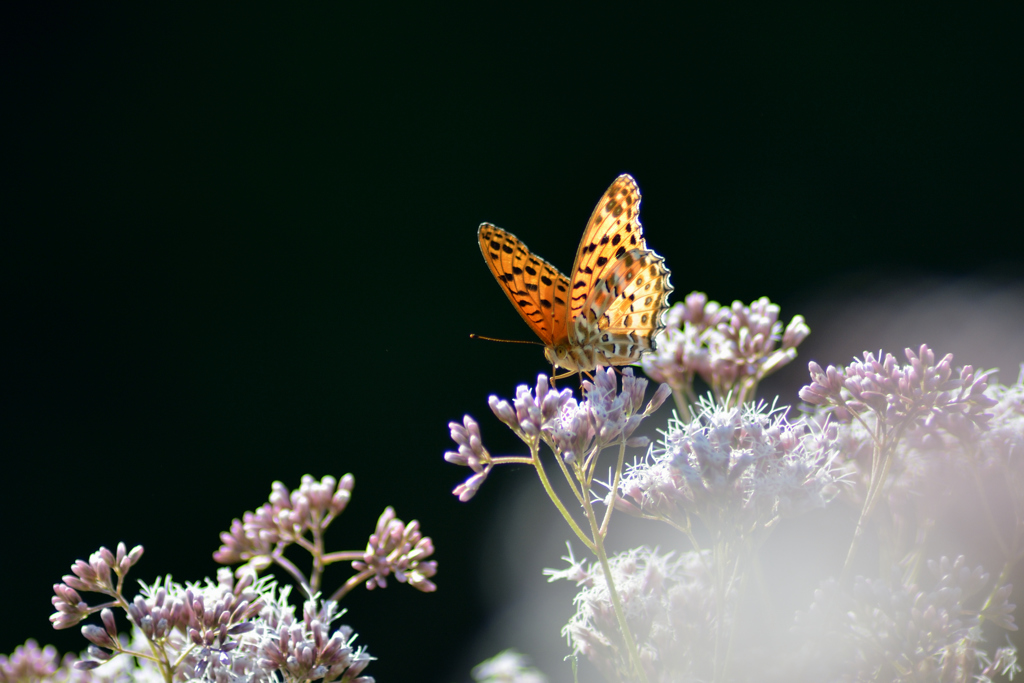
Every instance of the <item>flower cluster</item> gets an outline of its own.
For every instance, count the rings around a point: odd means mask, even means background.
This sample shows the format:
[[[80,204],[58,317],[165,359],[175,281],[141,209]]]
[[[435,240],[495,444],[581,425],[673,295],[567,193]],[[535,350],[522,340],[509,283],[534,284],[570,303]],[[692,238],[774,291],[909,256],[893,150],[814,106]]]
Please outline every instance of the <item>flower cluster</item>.
[[[551,389],[547,375],[539,374],[534,390],[525,385],[518,386],[512,403],[492,395],[488,402],[494,414],[532,448],[544,441],[564,463],[572,463],[578,458],[589,463],[604,448],[621,443],[633,447],[644,447],[650,442],[647,438],[632,436],[642,421],[661,406],[671,391],[666,385],[660,386],[646,406],[643,402],[648,382],[633,375],[632,368],[622,369],[621,391],[614,368],[596,371],[593,381],[583,381],[584,402],[577,402],[569,388],[558,391]],[[446,452],[444,456],[448,462],[469,467],[475,472],[452,492],[465,502],[473,497],[495,464],[506,462],[523,462],[522,458],[495,458],[483,447],[478,424],[468,414],[461,423],[449,422],[452,437],[459,450]]]
[[[795,358],[796,348],[811,333],[802,316],[795,316],[784,329],[779,319],[780,308],[764,297],[748,305],[736,301],[729,307],[723,307],[700,292],[692,292],[683,302],[677,303],[665,314],[666,329],[659,340],[657,351],[644,357],[643,368],[646,374],[656,381],[668,383],[672,388],[684,418],[688,418],[687,407],[697,401],[692,382],[697,375],[710,387],[718,401],[738,405],[753,398],[757,383]]]
[[[311,599],[304,604],[302,620],[294,618],[294,607],[282,600],[271,603],[261,623],[254,650],[258,664],[264,671],[284,673],[288,680],[300,681],[319,680],[352,683],[373,683],[373,678],[360,675],[372,659],[363,648],[352,648],[356,637],[351,628],[343,625],[332,633],[329,628],[339,615],[335,601],[320,603]]]
[[[918,425],[933,431],[941,429],[959,438],[971,439],[986,428],[991,415],[985,412],[997,402],[985,394],[989,373],[977,372],[969,365],[962,368],[954,375],[952,354],[948,354],[936,363],[934,354],[927,345],[922,345],[917,353],[908,348],[904,351],[909,363],[900,366],[891,354],[864,353],[863,360],[856,359],[844,369],[829,365],[824,371],[815,361],[809,364],[812,383],[799,390],[800,398],[810,404],[834,408],[837,418],[844,420],[870,411],[890,424]]]
[[[428,579],[437,573],[437,561],[427,560],[434,552],[431,538],[423,536],[419,529],[419,523],[414,520],[407,525],[397,518],[393,509],[389,506],[379,518],[375,533],[371,535],[362,558],[351,563],[354,569],[371,577],[366,582],[367,588],[386,587],[386,577],[393,574],[399,582],[405,582],[423,592],[433,592],[437,587]]]
[[[990,582],[990,577],[980,566],[970,569],[962,556],[953,561],[946,558],[926,564],[936,583],[928,590],[902,578],[899,568],[894,568],[891,580],[856,578],[852,591],[845,590],[834,580],[826,581],[815,593],[815,600],[809,611],[798,615],[795,633],[803,639],[805,661],[799,664],[812,680],[888,680],[901,682],[986,680],[997,672],[1004,675],[1018,671],[1015,647],[999,648],[991,659],[980,647],[982,620],[989,621],[1005,629],[1016,630],[1012,614],[1015,606],[1008,602],[1010,585],[996,585],[986,594],[981,592]]]
[[[345,625],[331,632],[331,624],[337,617],[337,602],[314,599],[305,602],[303,619],[297,620],[289,601],[290,587],[279,589],[271,576],[257,579],[253,571],[243,571],[237,580],[228,568],[219,569],[216,581],[181,584],[164,577],[149,585],[140,582],[141,592],[131,599],[122,594],[120,585],[111,589],[109,579],[93,560],[114,554],[101,550],[87,563],[76,563],[76,577],[65,577],[64,589],[70,582],[82,590],[98,590],[115,598],[111,604],[124,607],[133,630],[131,637],[119,630],[113,610],[109,606],[85,607],[86,614],[100,610],[100,624],[83,625],[82,634],[91,643],[83,660],[68,659],[59,669],[53,666],[54,657],[27,649],[16,661],[16,670],[49,671],[54,680],[89,680],[112,682],[166,679],[201,680],[222,683],[246,680],[254,683],[315,680],[372,683],[373,678],[360,675],[372,659],[362,648],[353,648],[353,631]],[[72,666],[87,678],[71,672]]]
[[[318,481],[308,475],[304,476],[298,489],[290,492],[281,482],[274,482],[269,501],[254,512],[245,512],[242,520],[234,519],[229,531],[221,533],[222,545],[213,558],[223,564],[245,562],[239,571],[261,571],[276,563],[294,577],[309,597],[319,592],[322,573],[326,566],[339,561],[350,561],[357,574],[330,596],[327,601],[336,601],[360,583],[366,583],[368,589],[387,587],[386,577],[392,575],[422,592],[433,592],[437,587],[428,579],[436,574],[437,562],[428,559],[434,552],[432,540],[421,533],[418,520],[406,524],[397,517],[391,506],[382,513],[364,551],[343,551],[327,553],[323,546],[323,532],[348,505],[355,479],[348,473],[339,481],[329,475]],[[313,554],[313,570],[308,579],[298,567],[284,556],[284,549],[296,543]]]
[[[631,514],[669,520],[678,518],[681,514],[693,514],[715,528],[726,522],[738,530],[769,526],[781,516],[793,516],[825,505],[837,492],[838,473],[832,467],[838,453],[836,428],[828,423],[822,428],[813,422],[789,422],[785,409],[768,409],[765,404],[747,404],[741,408],[730,408],[704,400],[699,414],[689,422],[671,420],[661,449],[651,453],[624,472],[616,502],[617,507]]]
[[[245,512],[242,520],[234,519],[229,531],[221,533],[222,546],[214,555],[214,559],[221,564],[250,563],[259,571],[272,564],[274,554],[279,553],[289,544],[298,542],[314,529],[319,531],[327,527],[333,519],[343,512],[349,502],[354,485],[352,474],[346,474],[339,483],[334,477],[326,476],[318,483],[311,475],[303,475],[299,489],[290,492],[281,481],[273,482],[269,501],[253,512]]]
[[[79,591],[97,592],[110,596],[116,596],[122,588],[124,579],[131,567],[140,560],[144,551],[142,546],[137,546],[129,553],[123,543],[119,543],[116,549],[116,555],[103,546],[91,555],[88,562],[78,560],[72,567],[72,575],[64,575],[62,583],[54,585],[55,596],[50,600],[57,611],[49,618],[55,629],[64,629],[75,625],[94,612],[102,609],[107,605],[91,607],[82,600]],[[116,584],[113,576],[117,577]]]
[[[82,625],[82,634],[90,644],[83,659],[70,658],[58,666],[53,650],[41,650],[31,641],[0,663],[0,683],[42,680],[111,683],[142,681],[202,680],[217,683],[297,683],[301,681],[372,683],[362,672],[372,659],[363,648],[352,646],[356,636],[348,626],[333,627],[340,614],[338,600],[357,585],[385,588],[389,575],[426,593],[437,589],[430,579],[437,571],[432,540],[422,535],[418,521],[403,523],[389,505],[382,514],[365,550],[325,552],[322,533],[347,507],[354,484],[353,476],[315,478],[305,475],[299,488],[291,492],[280,482],[274,482],[268,503],[234,521],[214,559],[222,563],[245,563],[234,572],[222,566],[215,580],[183,585],[163,577],[131,597],[124,590],[125,576],[144,554],[141,545],[129,552],[122,542],[113,553],[104,547],[71,567],[73,571],[54,587],[52,623],[56,629],[69,628],[98,612],[99,622]],[[342,561],[351,562],[357,573],[325,600],[319,584],[325,566]],[[279,588],[272,576],[257,577],[273,562],[294,577],[305,598],[301,620],[289,600],[291,586]],[[313,555],[313,568],[308,578],[282,552],[293,544]],[[87,591],[104,594],[110,601],[90,606],[79,593]],[[119,630],[115,611],[122,608],[131,624],[130,635]]]
[[[676,557],[643,546],[609,558],[612,579],[626,609],[626,619],[639,647],[641,659],[648,681],[662,683],[696,680],[711,680],[713,671],[714,634],[717,628],[729,629],[731,609],[720,609],[716,603],[710,553],[689,552]],[[544,570],[551,580],[564,579],[575,581],[581,588],[575,599],[577,611],[563,630],[577,653],[586,656],[609,681],[636,681],[615,615],[607,583],[600,564],[583,565],[570,556],[565,558],[571,566],[562,570]],[[736,597],[735,591],[728,591],[726,601],[731,603]]]

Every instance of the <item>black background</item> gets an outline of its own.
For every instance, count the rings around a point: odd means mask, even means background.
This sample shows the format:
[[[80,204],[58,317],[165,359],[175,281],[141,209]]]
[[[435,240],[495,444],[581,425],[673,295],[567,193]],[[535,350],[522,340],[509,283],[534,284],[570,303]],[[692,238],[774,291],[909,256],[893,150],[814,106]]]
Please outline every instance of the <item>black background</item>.
[[[382,681],[465,681],[470,664],[516,643],[486,639],[504,573],[535,576],[559,554],[521,562],[482,555],[512,523],[508,500],[536,478],[526,468],[499,470],[469,505],[449,494],[466,472],[441,460],[451,444],[446,423],[468,412],[479,417],[492,452],[515,452],[516,446],[485,408],[488,394],[507,396],[546,367],[538,348],[470,341],[470,332],[520,340],[530,336],[481,261],[474,231],[484,219],[510,230],[566,271],[594,202],[618,173],[631,172],[644,192],[642,215],[648,242],[672,268],[677,300],[695,288],[724,303],[767,296],[782,305],[784,319],[803,312],[815,334],[775,386],[788,403],[804,379],[807,358],[834,363],[886,341],[877,316],[830,329],[846,299],[894,303],[893,321],[903,320],[919,296],[962,300],[969,311],[976,292],[1010,292],[1003,308],[969,324],[952,314],[916,311],[939,334],[996,319],[1003,350],[956,360],[1011,368],[1024,358],[1015,293],[1020,293],[1024,215],[1020,11],[924,5],[876,9],[821,7],[649,12],[631,7],[459,10],[433,6],[229,7],[112,5],[3,9],[0,78],[3,102],[2,397],[4,619],[0,651],[8,652],[29,637],[79,651],[80,635],[48,629],[51,588],[74,560],[121,540],[147,547],[136,576],[196,580],[215,571],[211,556],[231,519],[263,502],[275,478],[294,488],[302,474],[355,474],[354,500],[329,537],[332,548],[359,549],[385,505],[420,521],[437,546],[439,592],[425,596],[404,585],[350,595],[346,620],[379,660],[368,671]],[[911,332],[894,347],[929,341]],[[348,576],[341,568],[327,577],[333,586]],[[559,621],[543,636],[557,645]]]

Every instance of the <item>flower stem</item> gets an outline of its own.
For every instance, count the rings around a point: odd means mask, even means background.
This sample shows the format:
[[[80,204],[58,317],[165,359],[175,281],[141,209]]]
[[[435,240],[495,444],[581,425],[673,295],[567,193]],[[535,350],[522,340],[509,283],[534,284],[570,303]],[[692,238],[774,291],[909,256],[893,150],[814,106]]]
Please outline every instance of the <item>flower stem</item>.
[[[858,520],[841,575],[840,581],[845,583],[849,580],[853,562],[855,556],[868,519],[872,514],[884,488],[892,463],[892,454],[902,434],[906,422],[900,422],[890,434],[884,434],[883,416],[876,414],[876,426],[875,445],[873,449],[872,466],[868,490]]]
[[[566,521],[577,536],[592,552],[596,552],[595,544],[582,530],[565,507],[551,485],[539,456],[539,443],[535,442],[530,445],[532,461],[540,479],[543,487],[551,500]],[[580,498],[585,501],[586,496]]]
[[[600,561],[619,626],[622,633],[631,662],[641,683],[647,683],[647,677],[639,656],[639,651],[628,625],[619,595],[615,586],[603,540],[594,511],[589,499],[585,499],[585,510],[594,538],[594,550]]]

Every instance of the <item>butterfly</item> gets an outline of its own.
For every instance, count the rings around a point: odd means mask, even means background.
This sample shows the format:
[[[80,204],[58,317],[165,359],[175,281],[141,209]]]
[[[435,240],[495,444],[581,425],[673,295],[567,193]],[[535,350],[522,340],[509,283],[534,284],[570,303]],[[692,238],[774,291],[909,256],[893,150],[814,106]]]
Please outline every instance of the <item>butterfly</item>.
[[[486,263],[516,309],[545,346],[544,355],[553,366],[567,371],[552,379],[592,371],[599,367],[637,363],[644,352],[655,349],[655,338],[665,326],[663,316],[668,307],[667,296],[673,289],[662,257],[646,247],[639,218],[640,192],[634,179],[625,173],[614,181],[596,205],[580,242],[570,278],[529,250],[523,242],[510,233],[489,223],[482,223],[478,230],[479,245]]]

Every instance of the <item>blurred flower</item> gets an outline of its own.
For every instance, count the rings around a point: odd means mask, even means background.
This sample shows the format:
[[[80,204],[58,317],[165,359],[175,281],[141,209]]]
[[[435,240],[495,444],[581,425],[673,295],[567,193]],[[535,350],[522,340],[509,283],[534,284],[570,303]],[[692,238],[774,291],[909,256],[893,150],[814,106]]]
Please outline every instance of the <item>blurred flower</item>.
[[[658,554],[656,550],[640,547],[609,558],[612,577],[626,612],[626,618],[640,651],[640,657],[649,681],[664,683],[712,679],[715,629],[721,627],[728,633],[731,623],[718,623],[710,553]],[[563,630],[576,652],[585,656],[611,681],[636,681],[619,628],[605,578],[599,564],[582,565],[569,555],[569,568],[562,570],[544,570],[551,580],[570,579],[582,588],[574,600],[578,610]],[[727,601],[735,600],[735,591],[729,591]],[[726,616],[731,610],[720,610]]]
[[[1021,371],[1015,384],[1008,386],[997,384],[991,386],[988,394],[994,402],[990,411],[991,417],[987,428],[977,452],[987,470],[997,466],[1013,473],[1018,478],[1024,474],[1021,470],[1024,463],[1024,417],[1024,366]]]
[[[828,423],[820,426],[813,422],[789,422],[786,409],[769,409],[764,403],[731,409],[709,401],[702,401],[699,415],[690,422],[671,420],[661,449],[651,451],[646,458],[632,465],[623,475],[616,504],[626,512],[670,519],[678,517],[680,512],[695,514],[712,527],[728,522],[740,529],[769,526],[779,517],[796,515],[825,505],[837,492],[838,473],[832,468],[838,449],[836,428]]]
[[[724,403],[732,393],[729,405],[737,405],[752,399],[758,382],[796,358],[796,347],[811,333],[802,316],[795,316],[784,330],[778,319],[780,308],[763,297],[747,306],[736,300],[731,307],[723,307],[700,292],[692,292],[683,302],[677,303],[666,313],[667,328],[661,338],[655,353],[645,355],[641,362],[645,373],[656,381],[669,383],[685,420],[688,416],[688,406],[697,401],[692,382],[697,375],[711,388],[717,401]]]
[[[1008,585],[989,591],[987,602],[982,591],[989,583],[989,575],[979,566],[972,570],[961,556],[952,562],[944,556],[939,562],[929,561],[928,568],[934,579],[933,587],[927,591],[901,578],[899,567],[894,568],[890,581],[856,577],[852,592],[847,592],[834,580],[826,581],[815,593],[814,602],[807,613],[798,614],[795,634],[805,639],[800,666],[810,680],[853,680],[930,681],[975,681],[979,661],[988,670],[1015,665],[1015,651],[1008,647],[996,652],[996,666],[979,647],[981,640],[980,617],[1015,631],[1012,614],[1014,606],[1006,601]]]
[[[540,672],[535,669],[528,667],[526,657],[513,650],[507,650],[484,662],[475,667],[472,672],[473,679],[481,683],[546,683],[547,679]]]
[[[95,679],[91,672],[73,668],[77,660],[73,655],[67,653],[62,660],[58,655],[57,649],[50,645],[40,648],[36,641],[29,639],[22,645],[17,647],[9,657],[0,655],[0,683],[89,683]]]

